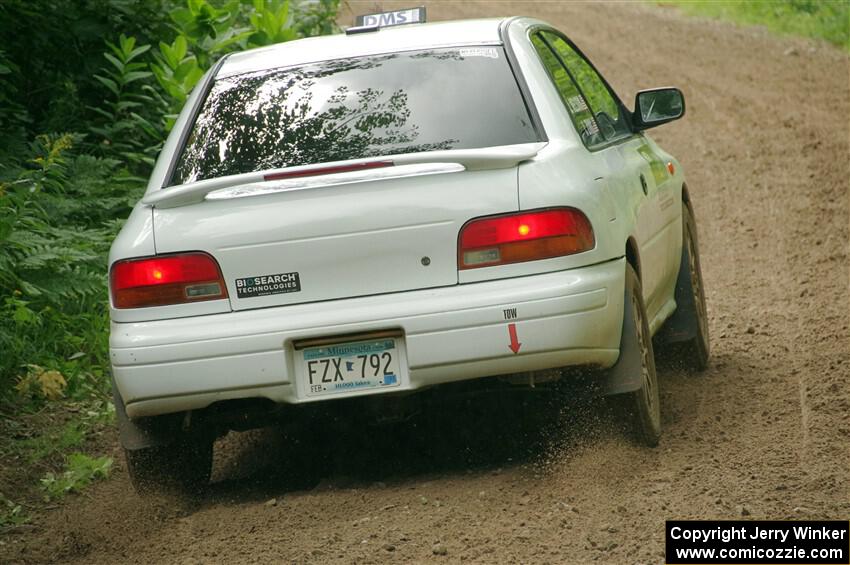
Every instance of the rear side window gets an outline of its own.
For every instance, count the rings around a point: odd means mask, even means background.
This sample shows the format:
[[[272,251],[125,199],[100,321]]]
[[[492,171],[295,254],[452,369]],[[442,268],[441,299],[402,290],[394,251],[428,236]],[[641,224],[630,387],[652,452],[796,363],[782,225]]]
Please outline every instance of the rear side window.
[[[605,84],[601,77],[583,57],[570,45],[562,38],[550,33],[543,32],[543,36],[556,52],[578,85],[591,108],[597,123],[607,141],[632,134],[626,118],[612,93]]]
[[[587,146],[593,146],[604,142],[604,138],[601,133],[591,110],[575,83],[554,53],[538,34],[531,37],[533,44],[544,65],[548,71],[566,107],[576,129]]]
[[[284,68],[223,78],[214,83],[181,154],[171,180],[171,185],[260,170],[377,156],[446,149],[466,149],[540,141],[501,47],[484,46],[407,52],[352,59],[340,59],[291,68]]]

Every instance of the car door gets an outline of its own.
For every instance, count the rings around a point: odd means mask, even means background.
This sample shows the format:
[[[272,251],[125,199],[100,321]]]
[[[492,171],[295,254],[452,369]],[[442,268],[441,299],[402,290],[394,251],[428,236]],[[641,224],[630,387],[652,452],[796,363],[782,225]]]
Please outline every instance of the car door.
[[[660,161],[641,134],[618,146],[619,159],[617,171],[612,171],[612,179],[617,185],[620,192],[630,198],[636,212],[635,235],[640,252],[642,281],[647,312],[651,322],[669,297],[669,292],[665,292],[668,286],[669,272],[669,244],[664,219],[662,204],[669,208],[669,199],[665,195],[669,190],[652,164]]]
[[[677,206],[677,193],[674,188],[673,178],[666,162],[659,153],[654,143],[641,133],[620,146],[627,169],[626,177],[633,177],[637,171],[642,191],[645,184],[648,196],[649,216],[648,229],[644,245],[648,254],[654,264],[654,275],[657,279],[656,290],[647,305],[648,312],[653,316],[671,300],[680,261],[681,224],[675,222],[680,218],[681,206]]]
[[[653,151],[642,135],[635,135],[629,124],[625,108],[601,76],[577,48],[563,36],[548,29],[537,34],[532,39],[539,53],[544,42],[563,67],[565,77],[555,80],[578,131],[588,150],[599,155],[605,162],[607,186],[622,208],[634,215],[635,236],[640,251],[643,292],[649,317],[654,317],[664,303],[667,268],[668,243],[665,239],[664,224],[659,202],[660,172],[653,168]]]

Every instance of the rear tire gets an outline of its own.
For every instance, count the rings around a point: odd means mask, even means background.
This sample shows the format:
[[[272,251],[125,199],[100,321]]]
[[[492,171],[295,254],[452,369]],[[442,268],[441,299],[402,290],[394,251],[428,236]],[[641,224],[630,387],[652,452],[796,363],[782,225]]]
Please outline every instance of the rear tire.
[[[125,449],[125,456],[131,481],[136,491],[141,495],[195,495],[200,493],[207,485],[211,476],[214,438],[206,437],[185,437],[166,445],[133,450]]]
[[[701,270],[696,225],[691,209],[687,204],[683,204],[683,241],[681,269],[688,269],[680,277],[680,283],[684,291],[689,293],[693,301],[693,318],[692,323],[695,335],[692,339],[681,343],[681,353],[680,357],[685,366],[696,371],[701,371],[707,368],[710,352],[708,321],[704,288]]]
[[[660,398],[651,336],[645,311],[640,282],[632,266],[627,264],[625,280],[626,291],[624,308],[631,308],[632,319],[634,323],[633,330],[640,352],[640,374],[641,387],[633,392],[617,395],[620,411],[628,427],[641,443],[649,447],[657,447],[661,433]]]

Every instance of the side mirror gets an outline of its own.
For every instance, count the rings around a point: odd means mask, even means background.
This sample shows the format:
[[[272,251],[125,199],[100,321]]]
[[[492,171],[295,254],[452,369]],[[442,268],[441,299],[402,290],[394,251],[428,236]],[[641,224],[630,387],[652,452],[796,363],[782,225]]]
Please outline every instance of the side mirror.
[[[658,126],[680,118],[685,114],[685,104],[682,92],[678,88],[668,87],[639,91],[635,98],[635,109],[633,115],[633,122],[638,131]]]

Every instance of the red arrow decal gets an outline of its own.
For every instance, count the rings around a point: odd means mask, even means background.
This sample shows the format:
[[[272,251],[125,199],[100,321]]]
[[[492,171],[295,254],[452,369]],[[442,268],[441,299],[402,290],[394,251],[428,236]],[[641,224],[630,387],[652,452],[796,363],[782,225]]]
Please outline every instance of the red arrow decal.
[[[508,325],[508,329],[510,337],[511,342],[509,346],[513,353],[517,354],[522,344],[518,340],[516,328],[516,324],[512,323]]]

